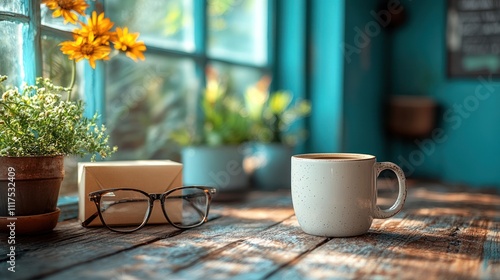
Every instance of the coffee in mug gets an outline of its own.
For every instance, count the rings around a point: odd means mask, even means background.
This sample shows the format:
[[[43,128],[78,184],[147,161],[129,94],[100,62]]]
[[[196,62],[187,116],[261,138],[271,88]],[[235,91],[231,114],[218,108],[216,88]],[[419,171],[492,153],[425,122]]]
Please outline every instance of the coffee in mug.
[[[344,237],[361,235],[368,231],[374,218],[383,219],[396,215],[403,207],[406,197],[405,175],[401,168],[390,162],[377,162],[375,156],[363,154],[331,153],[318,153],[314,154],[304,154],[291,156],[291,187],[293,207],[299,223],[303,231],[311,235],[334,237]],[[396,174],[399,186],[398,196],[394,204],[389,209],[381,209],[377,204],[377,178],[383,170],[391,170]]]

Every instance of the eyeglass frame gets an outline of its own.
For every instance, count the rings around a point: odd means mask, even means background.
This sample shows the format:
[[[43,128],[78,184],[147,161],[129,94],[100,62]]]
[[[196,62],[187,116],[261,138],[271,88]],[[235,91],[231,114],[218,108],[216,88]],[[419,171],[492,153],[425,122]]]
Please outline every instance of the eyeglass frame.
[[[209,210],[213,195],[215,195],[217,190],[215,187],[201,186],[183,186],[168,190],[163,193],[148,193],[142,190],[133,188],[116,188],[104,189],[92,192],[89,193],[89,200],[95,203],[97,211],[80,224],[84,227],[88,227],[91,222],[95,220],[95,218],[99,217],[103,225],[111,231],[122,233],[129,233],[134,232],[144,227],[148,222],[154,207],[154,201],[160,200],[162,211],[167,221],[173,226],[179,229],[188,229],[200,226],[201,225],[208,221]],[[137,228],[130,230],[125,230],[123,231],[112,228],[106,224],[102,215],[100,207],[102,195],[109,192],[119,191],[135,191],[143,194],[149,198],[149,206],[146,218],[143,221]],[[165,197],[174,192],[180,190],[187,189],[190,188],[202,189],[207,197],[206,212],[202,220],[196,224],[188,226],[181,226],[177,225],[170,220],[164,206]]]

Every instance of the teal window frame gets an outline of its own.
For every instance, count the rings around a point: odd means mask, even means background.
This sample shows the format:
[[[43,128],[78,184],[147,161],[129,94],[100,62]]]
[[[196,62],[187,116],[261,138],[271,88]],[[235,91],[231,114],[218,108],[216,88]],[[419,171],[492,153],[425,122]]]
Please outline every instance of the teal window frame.
[[[25,82],[33,84],[37,76],[41,76],[42,72],[42,58],[40,54],[41,44],[40,3],[36,0],[32,1],[28,0],[23,0],[23,3],[28,14],[20,14],[12,12],[0,11],[0,21],[10,21],[15,23],[28,24],[28,28],[27,32],[23,32],[23,58],[24,80]]]

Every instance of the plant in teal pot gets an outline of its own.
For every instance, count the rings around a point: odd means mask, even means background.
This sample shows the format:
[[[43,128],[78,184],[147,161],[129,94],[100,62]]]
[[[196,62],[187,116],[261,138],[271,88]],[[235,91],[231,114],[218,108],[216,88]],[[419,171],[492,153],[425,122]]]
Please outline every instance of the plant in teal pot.
[[[249,177],[243,165],[245,145],[249,138],[249,120],[245,114],[242,100],[235,95],[230,93],[227,87],[213,70],[209,69],[207,73],[207,82],[206,87],[203,91],[200,103],[202,114],[200,118],[199,125],[185,126],[175,131],[170,137],[182,146],[181,156],[183,165],[183,182],[187,185],[205,185],[218,187],[218,199],[229,200],[240,198],[245,194],[249,186]]]
[[[304,138],[306,133],[305,130],[292,126],[296,121],[307,116],[310,112],[311,108],[310,103],[306,100],[295,100],[291,92],[285,91],[278,91],[269,93],[267,86],[269,83],[265,78],[246,92],[246,105],[247,111],[251,120],[251,135],[250,137],[253,141],[247,157],[245,161],[251,172],[251,177],[252,183],[256,188],[266,190],[274,190],[282,188],[290,188],[290,161],[295,146],[299,140]]]

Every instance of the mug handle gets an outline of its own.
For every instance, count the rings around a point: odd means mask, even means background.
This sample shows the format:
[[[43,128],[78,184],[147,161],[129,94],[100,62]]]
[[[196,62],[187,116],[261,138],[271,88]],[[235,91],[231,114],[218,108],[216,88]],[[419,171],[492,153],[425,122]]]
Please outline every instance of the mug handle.
[[[374,214],[374,218],[385,219],[393,216],[397,214],[402,208],[405,202],[407,194],[407,190],[405,182],[406,180],[403,170],[395,164],[391,162],[376,162],[374,167],[376,171],[376,179],[382,171],[386,170],[390,170],[394,172],[398,179],[399,189],[398,196],[394,204],[388,209],[382,209],[376,204]]]

